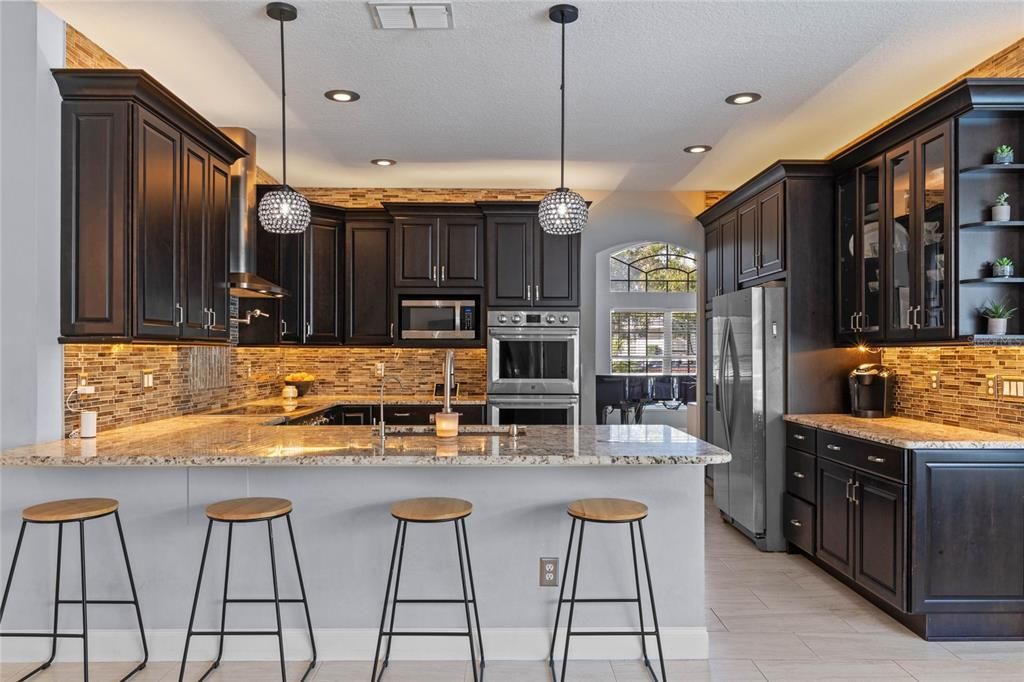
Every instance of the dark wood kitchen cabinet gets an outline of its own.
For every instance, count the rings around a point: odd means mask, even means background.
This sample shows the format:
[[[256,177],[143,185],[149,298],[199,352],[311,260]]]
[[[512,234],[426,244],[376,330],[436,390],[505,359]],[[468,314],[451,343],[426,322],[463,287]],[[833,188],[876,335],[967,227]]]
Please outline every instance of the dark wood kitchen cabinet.
[[[488,302],[491,307],[546,307],[573,308],[579,306],[579,277],[580,235],[559,236],[546,233],[540,227],[535,203],[481,202],[486,220],[487,244],[487,280]]]
[[[447,287],[470,288],[484,286],[484,230],[483,221],[478,208],[471,204],[397,204],[389,203],[384,205],[395,219],[395,287]]]
[[[925,639],[1020,639],[1024,637],[1024,510],[1020,500],[1024,484],[1024,450],[986,449],[905,450],[828,431],[787,423],[787,474],[806,471],[816,458],[816,546],[812,552],[800,542],[800,527],[787,531],[790,547],[802,550],[830,572]],[[786,515],[801,522],[807,491],[801,479],[796,486],[787,478]],[[922,423],[922,438],[929,426]]]
[[[258,308],[271,315],[270,325],[256,321],[247,329],[240,332],[240,341],[243,345],[258,344],[292,344],[333,345],[341,343],[343,336],[344,306],[344,236],[345,210],[334,206],[310,202],[312,220],[306,230],[299,234],[273,234],[261,228],[256,233],[256,270],[258,275],[283,287],[289,294],[276,301],[253,299],[245,305]],[[274,187],[264,185],[257,187],[257,200]]]
[[[395,335],[394,308],[392,302],[392,250],[393,224],[387,216],[359,217],[351,214],[346,218],[345,235],[345,278],[346,310],[344,339],[346,343],[366,345],[383,345],[393,343]]]
[[[737,208],[736,245],[737,281],[741,283],[776,274],[785,270],[785,227],[784,204],[784,180],[770,187]]]
[[[227,280],[228,246],[229,166],[246,152],[149,76],[138,70],[58,70],[52,72],[62,95],[62,140],[61,335],[67,339],[105,341],[134,339],[217,341],[227,340],[228,297]]]
[[[705,284],[704,288],[705,308],[710,311],[713,298],[718,295],[735,291],[738,287],[737,274],[737,229],[738,211],[731,211],[714,222],[705,232],[705,262],[704,272]]]

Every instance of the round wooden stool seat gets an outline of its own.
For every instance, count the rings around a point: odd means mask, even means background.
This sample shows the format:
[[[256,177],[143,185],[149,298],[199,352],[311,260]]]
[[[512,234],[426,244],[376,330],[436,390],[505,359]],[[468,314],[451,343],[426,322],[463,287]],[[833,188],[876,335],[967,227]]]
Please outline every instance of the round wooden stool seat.
[[[648,515],[648,507],[644,504],[633,500],[610,498],[589,498],[573,501],[568,507],[569,515],[582,520],[600,522],[631,522],[643,519]]]
[[[31,506],[23,510],[22,516],[25,521],[46,523],[85,520],[99,517],[118,511],[119,504],[118,500],[107,498],[76,498],[71,499],[52,501]]]
[[[227,522],[240,522],[272,519],[282,516],[291,512],[293,508],[291,501],[283,498],[252,497],[221,501],[210,505],[206,509],[206,514],[210,519]]]
[[[429,522],[450,521],[466,517],[472,513],[473,507],[471,503],[465,500],[454,498],[429,497],[409,499],[394,503],[391,507],[391,513],[394,518],[405,521],[414,522]]]

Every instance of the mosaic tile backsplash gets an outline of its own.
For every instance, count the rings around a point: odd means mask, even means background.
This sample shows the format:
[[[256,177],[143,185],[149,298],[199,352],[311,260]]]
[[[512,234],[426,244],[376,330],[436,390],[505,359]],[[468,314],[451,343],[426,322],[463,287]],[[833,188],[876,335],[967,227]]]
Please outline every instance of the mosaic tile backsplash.
[[[937,346],[927,347],[883,348],[881,363],[897,370],[896,409],[898,416],[1024,437],[1024,396],[1002,395],[998,385],[996,395],[988,394],[988,376],[1024,378],[1024,348],[1006,347]],[[931,374],[938,371],[938,387],[933,389]]]
[[[318,377],[311,391],[315,394],[367,394],[379,391],[379,382],[373,375],[376,362],[385,362],[387,373],[399,376],[404,387],[389,383],[388,393],[418,395],[432,392],[434,383],[439,380],[445,349],[347,348],[295,348],[198,347],[182,345],[130,344],[110,345],[70,344],[64,345],[64,378],[65,396],[78,384],[79,374],[85,372],[87,383],[97,388],[96,393],[71,402],[72,407],[98,411],[98,429],[102,430],[214,409],[279,394],[285,374],[302,370]],[[483,395],[486,389],[486,350],[480,349],[456,349],[456,376],[462,395]],[[65,434],[77,427],[78,418],[72,410],[64,410]],[[142,370],[154,370],[154,388],[142,389]]]

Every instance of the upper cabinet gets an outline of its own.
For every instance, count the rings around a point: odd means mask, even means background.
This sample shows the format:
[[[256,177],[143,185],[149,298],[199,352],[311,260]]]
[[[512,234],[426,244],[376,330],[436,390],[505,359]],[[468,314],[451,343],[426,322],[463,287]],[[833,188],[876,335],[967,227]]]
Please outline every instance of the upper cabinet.
[[[571,308],[579,306],[579,279],[580,235],[561,236],[544,233],[539,224],[536,204],[488,202],[481,204],[486,217],[487,247],[487,282],[488,304],[493,307],[556,307]]]
[[[897,344],[971,339],[985,342],[986,324],[978,309],[990,302],[1001,302],[1012,308],[1024,305],[1024,277],[996,277],[991,264],[1004,256],[1019,264],[1024,259],[1023,220],[993,221],[991,207],[1003,191],[1019,203],[1024,194],[1024,164],[995,164],[993,155],[997,147],[1004,144],[1020,149],[1024,144],[1024,79],[969,79],[953,84],[939,95],[849,147],[833,160],[838,172],[836,188],[838,294],[837,341],[842,344],[866,341]],[[1019,314],[1009,320],[1009,334],[1024,333]]]
[[[261,228],[256,232],[256,274],[285,288],[290,294],[277,301],[255,299],[242,303],[247,307],[255,307],[271,314],[270,321],[256,320],[240,333],[240,344],[304,344],[333,345],[341,343],[344,335],[344,275],[345,211],[339,208],[311,202],[311,221],[306,230],[299,234],[273,234]],[[270,187],[262,185],[256,189],[258,198]]]
[[[738,287],[737,270],[737,221],[738,211],[733,210],[715,221],[705,230],[704,296],[706,309],[710,310],[714,296],[735,291]]]
[[[392,300],[392,241],[395,227],[387,215],[374,215],[366,211],[366,215],[351,215],[347,217],[345,231],[345,271],[346,313],[345,343],[372,345],[386,345],[392,343],[395,337],[394,304]]]
[[[736,231],[737,281],[741,283],[777,274],[785,270],[785,236],[783,208],[783,184],[779,183],[760,193],[738,208],[736,219]]]
[[[395,218],[395,287],[484,287],[484,232],[483,219],[476,205],[444,204],[387,204],[386,208]]]
[[[228,317],[228,212],[230,188],[228,167],[246,152],[144,72],[133,70],[54,70],[54,76],[62,96],[62,141],[61,334],[78,340],[187,339],[198,341],[227,341]]]

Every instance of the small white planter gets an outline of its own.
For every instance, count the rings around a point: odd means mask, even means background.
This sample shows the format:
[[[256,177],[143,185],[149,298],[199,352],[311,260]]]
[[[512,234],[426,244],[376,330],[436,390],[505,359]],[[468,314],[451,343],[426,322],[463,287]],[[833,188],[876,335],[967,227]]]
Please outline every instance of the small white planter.
[[[991,207],[992,220],[998,222],[1010,221],[1010,205],[996,205]]]
[[[1007,328],[1007,318],[987,318],[988,322],[987,331],[988,335],[1005,335]]]

